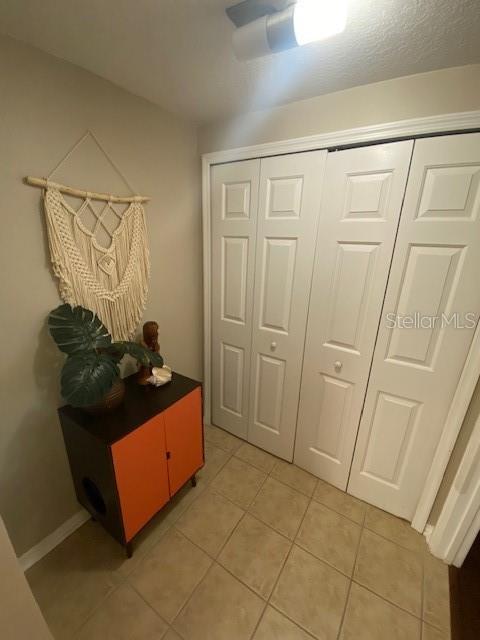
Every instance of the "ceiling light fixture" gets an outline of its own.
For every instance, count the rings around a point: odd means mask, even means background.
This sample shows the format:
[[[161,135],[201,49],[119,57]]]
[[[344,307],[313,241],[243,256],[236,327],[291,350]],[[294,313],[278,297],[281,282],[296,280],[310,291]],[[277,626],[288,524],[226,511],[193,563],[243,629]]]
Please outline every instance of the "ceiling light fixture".
[[[237,28],[233,36],[233,46],[237,58],[241,60],[250,59],[286,50],[330,37],[343,31],[346,25],[347,13],[347,0],[287,0],[245,0],[227,9],[227,14]]]

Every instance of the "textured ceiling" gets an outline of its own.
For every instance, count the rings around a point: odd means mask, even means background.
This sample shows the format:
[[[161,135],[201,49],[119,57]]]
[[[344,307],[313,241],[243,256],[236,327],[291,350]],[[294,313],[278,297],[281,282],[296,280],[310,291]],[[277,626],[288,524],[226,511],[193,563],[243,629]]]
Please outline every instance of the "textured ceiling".
[[[198,121],[206,122],[238,112],[281,104],[359,85],[435,69],[480,62],[480,0],[351,0],[347,27],[344,33],[329,40],[250,62],[238,62],[234,57],[231,46],[232,26],[223,11],[236,0],[0,0],[0,31],[87,69],[138,95],[142,96],[168,109]]]

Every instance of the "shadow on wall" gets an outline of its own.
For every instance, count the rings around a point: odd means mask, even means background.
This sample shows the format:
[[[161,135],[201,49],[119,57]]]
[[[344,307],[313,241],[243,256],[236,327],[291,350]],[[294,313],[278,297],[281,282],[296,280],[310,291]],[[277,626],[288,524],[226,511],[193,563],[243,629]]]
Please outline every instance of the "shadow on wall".
[[[34,208],[27,210],[25,220],[33,214],[37,218],[35,226],[24,231],[32,236],[31,242],[38,243],[35,249],[35,261],[25,255],[21,271],[28,276],[28,282],[14,292],[21,304],[28,297],[28,303],[23,305],[33,313],[28,318],[12,314],[15,334],[11,338],[13,367],[6,374],[9,378],[4,386],[6,409],[5,415],[9,421],[0,437],[3,441],[0,447],[1,459],[0,510],[19,557],[77,512],[80,508],[76,500],[56,409],[63,403],[60,393],[60,373],[65,359],[50,337],[46,323],[49,311],[62,302],[56,290],[58,281],[53,272],[44,215],[42,190],[18,183],[14,186]],[[90,137],[86,138],[56,171],[53,180],[79,187],[122,194],[131,192]],[[56,161],[77,141],[73,138],[64,141],[64,145],[55,152]],[[131,361],[122,365],[122,374],[127,375],[135,369],[135,363]],[[81,201],[77,199],[72,205],[77,209]]]
[[[60,374],[64,358],[50,337],[45,321],[39,332],[33,360],[33,375],[37,391],[35,408],[25,398],[25,405],[29,408],[20,419],[17,428],[11,432],[9,441],[5,450],[5,459],[3,463],[3,473],[8,477],[3,487],[8,487],[8,498],[0,491],[0,509],[9,528],[16,532],[15,541],[16,550],[19,556],[29,549],[31,537],[31,530],[43,531],[45,527],[44,509],[52,513],[58,512],[59,491],[63,491],[62,504],[76,505],[72,482],[65,483],[65,478],[69,478],[68,464],[55,408],[60,405]],[[18,372],[18,395],[22,396],[21,367],[19,363]],[[16,495],[20,497],[18,504],[11,498]],[[76,510],[71,513],[63,514],[65,520],[73,514]],[[42,511],[37,507],[42,504]]]

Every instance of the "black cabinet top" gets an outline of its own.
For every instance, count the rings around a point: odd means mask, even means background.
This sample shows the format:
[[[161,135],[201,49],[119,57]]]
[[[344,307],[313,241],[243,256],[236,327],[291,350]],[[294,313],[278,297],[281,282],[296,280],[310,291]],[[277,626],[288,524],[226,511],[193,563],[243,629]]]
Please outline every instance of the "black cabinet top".
[[[135,374],[124,379],[126,389],[124,401],[118,408],[110,412],[99,415],[92,415],[79,408],[67,405],[58,409],[60,419],[64,425],[66,419],[85,429],[105,444],[110,445],[117,441],[169,407],[196,388],[200,387],[201,383],[177,373],[172,372],[172,381],[161,387],[155,387],[151,385],[142,386],[137,383]]]

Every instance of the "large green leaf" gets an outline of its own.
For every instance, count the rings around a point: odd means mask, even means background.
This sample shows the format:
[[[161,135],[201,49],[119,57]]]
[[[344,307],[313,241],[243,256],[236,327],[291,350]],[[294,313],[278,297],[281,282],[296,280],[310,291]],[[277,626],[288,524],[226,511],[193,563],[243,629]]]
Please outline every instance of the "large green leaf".
[[[70,355],[96,349],[107,348],[111,343],[111,337],[107,329],[98,317],[91,311],[80,306],[73,307],[68,304],[65,304],[58,307],[50,313],[48,320],[48,325],[50,333],[60,350]]]
[[[164,361],[161,355],[148,349],[137,343],[125,341],[121,341],[110,344],[112,345],[105,351],[118,361],[126,354],[131,356],[144,366],[148,366],[150,364],[155,367],[163,367]]]
[[[64,398],[74,406],[80,407],[95,404],[110,390],[115,380],[120,374],[118,367],[110,356],[93,352],[71,355],[66,361],[63,368],[61,378],[61,391]]]

